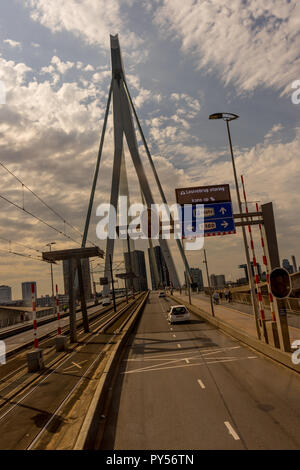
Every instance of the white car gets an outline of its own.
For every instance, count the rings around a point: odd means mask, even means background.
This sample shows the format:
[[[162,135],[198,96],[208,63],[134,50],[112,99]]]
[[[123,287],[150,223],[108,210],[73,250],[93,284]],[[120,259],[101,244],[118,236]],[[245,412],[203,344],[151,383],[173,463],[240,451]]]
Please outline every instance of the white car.
[[[102,306],[106,306],[111,304],[111,299],[108,297],[107,297],[103,299],[102,302]]]
[[[176,306],[171,306],[169,311],[168,314],[168,320],[170,324],[179,322],[190,321],[190,313],[186,307],[185,305],[174,305]]]

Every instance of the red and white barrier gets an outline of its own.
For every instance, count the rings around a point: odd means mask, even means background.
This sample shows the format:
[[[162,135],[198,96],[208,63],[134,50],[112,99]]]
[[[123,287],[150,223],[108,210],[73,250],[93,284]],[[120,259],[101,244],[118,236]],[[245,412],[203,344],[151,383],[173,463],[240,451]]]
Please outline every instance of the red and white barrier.
[[[261,224],[259,224],[259,227],[261,239],[261,244],[263,251],[263,262],[265,266],[266,272],[266,279],[268,291],[269,300],[272,317],[272,320],[276,322],[275,310],[274,306],[273,297],[271,290],[270,283],[270,271],[267,258],[265,243],[263,234]],[[259,207],[257,203],[256,204],[256,210],[259,211]]]
[[[263,300],[261,290],[259,283],[260,281],[259,277],[257,264],[255,251],[252,233],[251,227],[252,226],[248,225],[248,229],[250,238],[250,244],[252,253],[253,261],[253,266],[255,282],[256,287],[257,291],[258,302],[261,320],[265,320],[265,313],[263,305]],[[243,175],[241,175],[242,184],[243,188],[243,192],[246,210],[246,213],[248,213],[248,205],[246,195],[244,182]],[[249,273],[249,276],[253,274]]]
[[[60,318],[59,301],[58,294],[58,286],[56,283],[56,309],[58,325],[57,334],[60,335],[61,335],[61,331]]]
[[[38,348],[37,328],[37,324],[36,307],[36,301],[35,284],[33,283],[31,284],[32,296],[32,304],[33,320],[33,324],[34,342],[34,347],[37,348]]]

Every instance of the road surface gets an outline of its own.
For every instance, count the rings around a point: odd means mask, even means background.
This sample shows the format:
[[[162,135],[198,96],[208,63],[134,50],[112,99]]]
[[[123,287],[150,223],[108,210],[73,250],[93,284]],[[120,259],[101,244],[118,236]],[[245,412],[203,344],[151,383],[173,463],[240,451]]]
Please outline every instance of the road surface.
[[[262,356],[193,314],[189,323],[170,326],[167,321],[166,313],[172,302],[152,292],[132,342],[128,347],[119,370],[105,427],[101,448],[106,450],[143,449],[154,450],[175,449],[300,449],[300,378],[298,374]]]

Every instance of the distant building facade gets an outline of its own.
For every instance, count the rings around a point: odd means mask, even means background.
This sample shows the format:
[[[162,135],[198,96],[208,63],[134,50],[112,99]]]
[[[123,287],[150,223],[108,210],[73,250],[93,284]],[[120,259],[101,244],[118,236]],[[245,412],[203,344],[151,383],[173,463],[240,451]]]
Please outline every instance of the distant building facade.
[[[202,270],[199,268],[190,268],[190,271],[192,279],[192,283],[197,284],[197,288],[200,290],[202,290],[204,286],[203,279]]]
[[[211,287],[215,288],[220,289],[224,288],[226,283],[225,277],[226,276],[222,274],[218,275],[212,274],[210,276]]]
[[[12,300],[12,293],[11,288],[10,286],[2,285],[0,287],[0,303],[10,303]]]
[[[148,290],[147,274],[146,271],[145,255],[144,251],[140,250],[135,250],[130,253],[131,257],[131,263],[130,262],[129,257],[129,253],[127,252],[124,253],[125,268],[126,272],[130,272],[130,263],[133,273],[137,276],[133,280],[133,286],[135,291],[144,291]],[[127,286],[129,289],[131,285],[131,281],[127,281]]]
[[[293,267],[290,263],[288,259],[283,259],[282,263],[282,267],[285,268],[291,275],[294,272]]]
[[[35,294],[37,299],[37,286],[35,281],[31,281],[33,282],[23,282],[22,285],[22,299],[24,306],[31,306],[32,304],[32,284],[34,284],[35,288]]]
[[[291,256],[292,260],[293,268],[295,274],[297,272],[297,268],[296,259],[294,255]]]
[[[249,282],[249,278],[248,273],[247,264],[242,264],[238,266],[240,269],[244,269],[245,276],[246,282]],[[260,280],[262,280],[262,273],[261,266],[258,262],[257,265],[257,269]],[[253,263],[251,260],[251,269],[252,275],[254,278],[254,270]]]
[[[148,248],[148,253],[150,269],[152,288],[152,289],[156,289],[160,287],[170,286],[170,277],[169,273],[163,254],[159,245],[158,245],[153,248],[159,277],[159,280],[160,286],[156,286],[155,283],[155,279],[153,265],[150,253],[150,248]]]

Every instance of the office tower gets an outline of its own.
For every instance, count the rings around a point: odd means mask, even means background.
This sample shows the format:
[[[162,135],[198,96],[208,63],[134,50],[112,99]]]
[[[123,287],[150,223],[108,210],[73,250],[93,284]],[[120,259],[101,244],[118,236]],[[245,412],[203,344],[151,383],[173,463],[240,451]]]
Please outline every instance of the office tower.
[[[2,285],[0,287],[0,303],[4,303],[11,302],[12,298],[11,288],[10,286]]]
[[[240,269],[244,269],[245,277],[246,281],[249,282],[248,271],[247,266],[246,264],[242,264],[238,266]],[[257,263],[257,269],[260,281],[262,278],[262,272],[261,267],[259,263]],[[252,275],[254,278],[254,272],[253,261],[251,261],[251,269]]]
[[[283,259],[282,263],[282,267],[285,268],[291,275],[293,272],[293,267],[290,263],[288,259]]]
[[[202,270],[199,268],[190,268],[191,278],[192,276],[192,283],[197,285],[196,289],[197,287],[199,290],[203,289],[204,284],[203,283],[203,279]]]
[[[168,269],[160,246],[155,246],[154,249],[154,253],[158,272],[159,278],[160,286],[156,286],[155,283],[154,273],[152,264],[152,260],[150,254],[150,250],[148,247],[148,253],[150,268],[151,279],[152,287],[153,289],[161,287],[169,286],[170,284],[170,278]]]
[[[35,288],[35,295],[37,299],[37,289],[36,282],[34,281],[31,282],[23,282],[22,285],[22,296],[23,304],[26,306],[31,306],[32,304],[32,284],[34,284]]]
[[[221,274],[221,275],[210,274],[211,287],[217,288],[221,288],[220,289],[225,287],[225,275]]]
[[[146,272],[145,255],[144,251],[140,250],[135,250],[129,254],[131,254],[131,266],[132,272],[137,276],[133,280],[133,286],[135,291],[143,291],[148,290],[147,276]],[[124,254],[125,266],[126,272],[130,272],[130,267],[129,256],[128,252]],[[127,287],[130,288],[132,282],[127,282]]]

